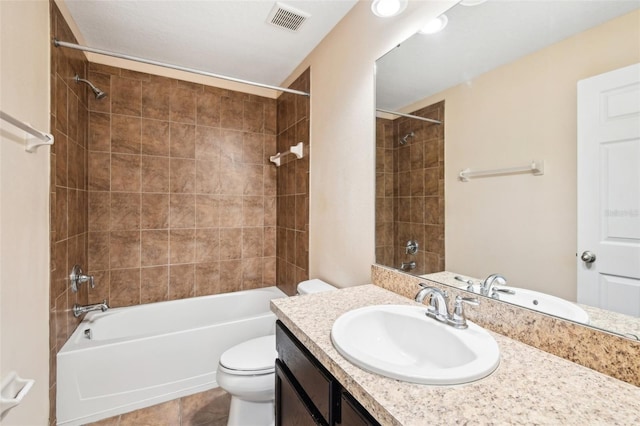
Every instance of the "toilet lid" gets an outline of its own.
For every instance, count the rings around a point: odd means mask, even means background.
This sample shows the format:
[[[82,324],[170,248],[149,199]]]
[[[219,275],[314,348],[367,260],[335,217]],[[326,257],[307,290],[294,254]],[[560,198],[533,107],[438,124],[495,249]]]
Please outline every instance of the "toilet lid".
[[[227,369],[236,371],[240,374],[244,373],[255,374],[267,373],[274,370],[275,360],[277,357],[275,335],[270,335],[249,340],[232,347],[224,352],[220,358],[220,365]]]

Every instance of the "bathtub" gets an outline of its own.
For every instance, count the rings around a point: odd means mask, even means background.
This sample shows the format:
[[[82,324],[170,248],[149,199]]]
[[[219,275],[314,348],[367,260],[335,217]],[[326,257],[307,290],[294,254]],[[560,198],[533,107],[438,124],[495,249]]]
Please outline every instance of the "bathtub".
[[[59,425],[79,425],[149,406],[216,387],[216,370],[220,356],[228,348],[245,340],[275,333],[275,316],[270,310],[270,299],[286,297],[276,286],[259,289],[113,309],[103,312],[88,313],[57,355],[57,419]]]

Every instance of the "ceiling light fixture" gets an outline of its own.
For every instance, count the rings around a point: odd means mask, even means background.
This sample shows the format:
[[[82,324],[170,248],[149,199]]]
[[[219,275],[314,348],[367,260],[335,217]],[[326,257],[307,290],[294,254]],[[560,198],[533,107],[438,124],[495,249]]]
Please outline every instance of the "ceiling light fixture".
[[[395,16],[403,12],[407,5],[408,0],[373,0],[371,7],[372,12],[377,16],[385,18]]]
[[[483,3],[487,1],[488,0],[461,0],[459,4],[465,6],[475,6]]]
[[[439,32],[443,30],[446,26],[448,22],[447,16],[443,14],[436,18],[426,23],[418,32],[422,34],[434,34]]]

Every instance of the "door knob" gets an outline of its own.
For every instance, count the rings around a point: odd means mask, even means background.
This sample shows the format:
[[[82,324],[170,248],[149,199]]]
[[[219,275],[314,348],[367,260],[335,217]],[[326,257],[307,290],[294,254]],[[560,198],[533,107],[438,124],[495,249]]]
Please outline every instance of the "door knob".
[[[584,251],[581,256],[581,260],[585,262],[586,263],[593,263],[596,259],[596,255],[593,253],[589,251]]]

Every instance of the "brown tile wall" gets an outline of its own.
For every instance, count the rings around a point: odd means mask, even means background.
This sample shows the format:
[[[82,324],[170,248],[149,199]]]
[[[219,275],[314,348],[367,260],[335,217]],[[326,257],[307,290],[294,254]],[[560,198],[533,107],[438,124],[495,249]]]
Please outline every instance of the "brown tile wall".
[[[440,125],[402,117],[393,121],[377,118],[376,157],[376,258],[378,263],[398,268],[404,262],[416,261],[416,267],[411,273],[422,274],[435,272],[444,270],[444,124]],[[419,116],[444,121],[444,101],[410,113]],[[416,240],[420,246],[416,255],[408,255],[404,252],[408,240]],[[411,132],[415,133],[413,137],[409,137],[406,144],[400,144],[400,139]],[[389,239],[393,240],[392,247]],[[392,221],[390,216],[392,210]]]
[[[107,299],[112,308],[276,285],[276,170],[267,158],[276,150],[276,100],[102,65],[90,64],[89,79],[109,94],[106,99],[89,101],[89,201],[89,270],[96,276],[96,288],[88,295],[91,303]]]
[[[309,164],[310,160],[309,117],[310,106],[309,97],[284,93],[278,99],[278,127],[277,152],[284,152],[297,143],[302,141],[304,145],[304,157],[298,160],[293,154],[283,157],[281,166],[277,168],[277,278],[278,286],[289,295],[295,294],[297,282],[308,279],[309,191]],[[310,92],[310,71],[308,68],[289,88]]]
[[[85,79],[87,75],[88,63],[82,53],[67,49],[58,49],[51,47],[51,128],[56,142],[51,149],[50,237],[51,263],[50,292],[50,424],[55,424],[56,378],[56,355],[76,327],[79,321],[72,316],[71,309],[74,303],[86,304],[88,299],[87,286],[82,284],[78,293],[70,292],[68,276],[73,265],[77,263],[86,269],[87,263],[88,222],[87,211],[88,200],[87,181],[88,107],[88,86],[72,81],[75,74]],[[76,41],[54,2],[50,1],[51,36],[59,39],[72,42]]]
[[[376,251],[376,262],[384,265],[395,266],[394,231],[394,184],[395,180],[394,167],[394,154],[396,147],[394,134],[394,121],[388,119],[376,118],[376,202],[375,207],[376,227],[375,231]]]

